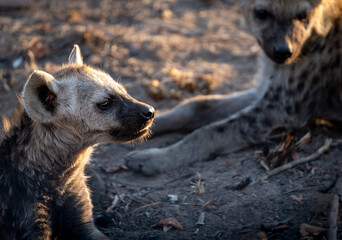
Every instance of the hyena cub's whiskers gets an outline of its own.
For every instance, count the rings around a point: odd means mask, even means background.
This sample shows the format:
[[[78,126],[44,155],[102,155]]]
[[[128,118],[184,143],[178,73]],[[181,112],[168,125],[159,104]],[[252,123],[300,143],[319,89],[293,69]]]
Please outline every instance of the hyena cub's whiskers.
[[[89,161],[94,145],[107,142],[128,142],[145,138],[154,119],[154,109],[150,106],[134,99],[127,93],[123,86],[114,81],[108,74],[83,64],[80,48],[76,44],[70,55],[68,63],[52,75],[42,71],[35,71],[29,78],[24,87],[18,106],[10,120],[4,120],[4,135],[0,143],[0,239],[8,240],[19,239],[41,240],[52,239],[88,240],[109,239],[95,227],[92,215],[92,205],[84,171],[86,165]]]

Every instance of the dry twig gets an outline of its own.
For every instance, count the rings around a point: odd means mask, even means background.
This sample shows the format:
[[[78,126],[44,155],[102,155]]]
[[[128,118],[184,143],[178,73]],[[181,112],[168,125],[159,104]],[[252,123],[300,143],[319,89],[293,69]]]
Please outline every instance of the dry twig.
[[[336,224],[338,216],[339,210],[339,198],[338,194],[334,194],[331,201],[330,211],[328,216],[327,229],[327,240],[337,240],[337,224]]]
[[[152,202],[154,203],[147,204],[143,206],[137,208],[133,210],[132,209],[132,213],[139,211],[139,210],[151,207],[154,208],[159,206],[162,205],[162,202]]]
[[[116,193],[118,197],[121,202],[124,202],[118,189],[115,183],[113,182],[112,181],[110,185]]]
[[[328,217],[327,228],[327,240],[337,240],[337,223],[339,211],[339,204],[341,197],[342,182],[342,178],[340,177],[339,177],[336,183],[335,188],[336,191],[332,197],[331,203],[330,205],[330,209]]]
[[[257,180],[257,182],[261,180],[265,180],[272,176],[273,176],[279,173],[292,168],[300,164],[306,163],[310,161],[314,160],[317,158],[329,149],[331,145],[332,141],[332,139],[328,138],[325,141],[324,145],[318,149],[315,153],[312,154],[307,157],[301,158],[297,160],[281,166],[269,172],[265,173],[262,177]]]

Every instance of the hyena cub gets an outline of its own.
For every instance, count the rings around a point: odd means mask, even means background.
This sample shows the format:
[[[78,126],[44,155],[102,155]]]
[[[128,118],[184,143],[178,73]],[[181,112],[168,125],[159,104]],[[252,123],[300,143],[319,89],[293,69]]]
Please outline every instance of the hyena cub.
[[[0,240],[25,239],[29,240],[66,239],[74,240],[79,239],[109,239],[94,226],[92,214],[92,205],[84,171],[85,166],[89,161],[94,145],[107,142],[127,142],[143,138],[148,134],[154,115],[154,109],[150,106],[133,99],[122,86],[113,80],[108,74],[83,64],[82,58],[79,48],[76,44],[69,57],[69,63],[52,75],[42,71],[35,71],[29,78],[25,85],[19,102],[19,106],[14,112],[11,120],[4,118],[4,135],[0,144]]]
[[[249,28],[263,51],[260,54],[260,68],[257,76],[258,84],[256,88],[230,96],[203,96],[187,101],[169,112],[157,117],[155,123],[154,133],[158,134],[172,131],[196,130],[179,142],[166,148],[144,150],[130,153],[126,158],[130,167],[147,175],[163,172],[198,161],[204,161],[222,152],[230,152],[265,141],[270,132],[279,127],[296,128],[307,124],[310,119],[319,118],[342,121],[342,0],[240,0],[242,10]]]

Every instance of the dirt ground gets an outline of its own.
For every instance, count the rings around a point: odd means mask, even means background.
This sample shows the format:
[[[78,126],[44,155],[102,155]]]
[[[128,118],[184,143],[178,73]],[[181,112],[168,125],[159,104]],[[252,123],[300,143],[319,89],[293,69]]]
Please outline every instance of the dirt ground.
[[[9,115],[16,104],[16,95],[33,69],[42,69],[52,73],[61,63],[66,62],[69,53],[75,43],[80,45],[86,63],[103,69],[124,84],[132,96],[153,106],[159,111],[166,111],[177,105],[184,99],[201,94],[229,94],[252,86],[257,67],[258,46],[250,35],[242,30],[242,23],[238,5],[232,0],[220,1],[210,0],[73,0],[36,0],[26,9],[0,9],[0,115]],[[124,156],[132,150],[166,146],[182,138],[183,134],[171,134],[153,138],[143,143],[129,144],[110,144],[97,147],[91,166],[98,174],[99,180],[91,179],[95,208],[96,223],[101,230],[113,239],[325,239],[324,230],[313,230],[316,234],[305,234],[302,223],[326,229],[330,201],[333,190],[327,191],[341,171],[341,145],[339,141],[341,134],[333,129],[323,126],[312,129],[312,143],[297,151],[290,153],[286,160],[308,156],[316,151],[328,136],[334,139],[331,149],[315,161],[299,166],[261,182],[254,182],[266,172],[258,161],[255,153],[273,148],[285,140],[286,132],[264,144],[235,153],[218,157],[212,161],[199,163],[171,172],[153,177],[145,177],[140,174],[124,169]],[[153,225],[170,216],[183,223],[183,230]],[[303,129],[294,133],[298,139],[309,130]],[[342,223],[338,222],[338,237],[342,239]],[[246,179],[253,181],[248,186],[239,188]]]

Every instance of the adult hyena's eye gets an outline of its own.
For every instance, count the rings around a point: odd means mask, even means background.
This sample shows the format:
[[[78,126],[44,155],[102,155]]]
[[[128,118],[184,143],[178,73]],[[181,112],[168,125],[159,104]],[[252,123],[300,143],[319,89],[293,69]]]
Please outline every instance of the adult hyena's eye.
[[[255,17],[260,20],[265,20],[271,16],[271,15],[267,10],[261,9],[255,9],[254,12]]]
[[[308,17],[308,15],[306,11],[299,13],[296,18],[300,21],[306,21]]]
[[[112,105],[112,100],[108,99],[109,100],[106,100],[102,102],[96,104],[99,109],[103,111],[110,109]]]

